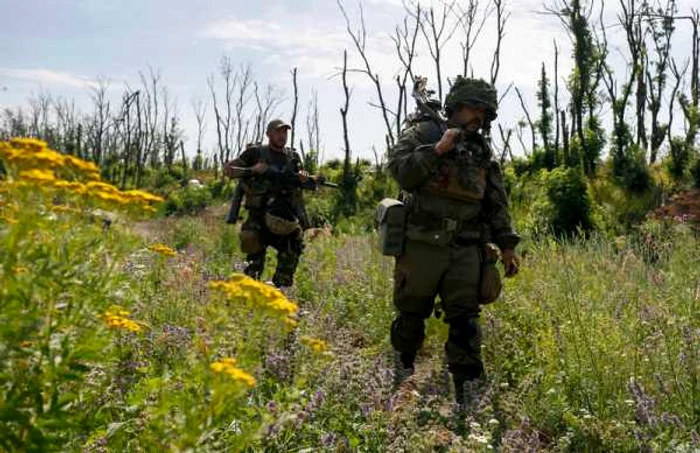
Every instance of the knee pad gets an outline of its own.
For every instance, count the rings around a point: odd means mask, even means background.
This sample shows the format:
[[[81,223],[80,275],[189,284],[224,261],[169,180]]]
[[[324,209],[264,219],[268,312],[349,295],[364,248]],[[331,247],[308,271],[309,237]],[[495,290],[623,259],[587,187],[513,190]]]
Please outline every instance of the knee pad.
[[[424,329],[424,319],[418,316],[401,314],[392,322],[391,331],[391,340],[393,348],[400,352],[414,352],[418,350],[422,344],[425,336]]]

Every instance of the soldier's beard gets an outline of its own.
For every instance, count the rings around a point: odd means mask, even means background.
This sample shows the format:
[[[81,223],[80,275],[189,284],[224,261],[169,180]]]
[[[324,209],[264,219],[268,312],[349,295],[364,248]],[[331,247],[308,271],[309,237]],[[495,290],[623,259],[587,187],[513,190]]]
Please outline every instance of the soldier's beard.
[[[481,120],[477,119],[472,119],[471,121],[467,122],[468,123],[464,126],[467,131],[471,132],[475,132],[479,130],[482,126],[482,124]]]

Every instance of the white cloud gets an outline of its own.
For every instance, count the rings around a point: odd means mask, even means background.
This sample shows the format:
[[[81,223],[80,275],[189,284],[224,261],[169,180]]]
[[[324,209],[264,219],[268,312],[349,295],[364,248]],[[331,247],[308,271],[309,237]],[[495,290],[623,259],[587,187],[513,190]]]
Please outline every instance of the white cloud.
[[[303,67],[305,73],[317,76],[327,76],[338,63],[341,49],[347,46],[347,37],[345,30],[325,25],[320,25],[309,22],[308,18],[287,19],[284,23],[267,20],[220,19],[208,24],[202,33],[203,37],[221,40],[230,48],[243,48],[268,52],[267,61],[286,61],[289,66]]]
[[[51,86],[56,85],[65,85],[80,88],[87,88],[96,86],[96,83],[85,77],[66,72],[46,69],[22,69],[0,68],[0,76],[25,80],[30,81],[37,82],[43,85]]]

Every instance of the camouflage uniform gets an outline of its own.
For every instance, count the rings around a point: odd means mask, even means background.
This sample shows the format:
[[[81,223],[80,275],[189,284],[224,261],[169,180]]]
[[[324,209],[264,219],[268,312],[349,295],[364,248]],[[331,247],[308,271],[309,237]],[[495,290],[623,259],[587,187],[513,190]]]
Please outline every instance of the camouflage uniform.
[[[402,195],[407,211],[406,241],[403,255],[397,258],[395,270],[394,304],[399,312],[391,327],[391,345],[400,353],[404,368],[412,368],[416,352],[424,341],[424,320],[433,313],[435,297],[439,294],[449,329],[449,336],[445,347],[449,369],[457,382],[484,376],[481,358],[481,331],[478,319],[480,312],[479,285],[484,242],[494,242],[502,249],[515,247],[520,239],[512,229],[500,168],[493,159],[489,145],[481,135],[474,132],[467,135],[456,149],[442,156],[436,154],[435,145],[442,137],[445,127],[433,121],[422,121],[403,131],[390,153],[389,169],[403,190]]]
[[[273,283],[277,286],[291,286],[303,250],[302,231],[309,227],[301,189],[281,186],[268,178],[260,176],[249,178],[243,181],[245,196],[245,207],[248,212],[248,217],[242,226],[240,235],[241,249],[247,256],[246,274],[254,278],[259,278],[264,269],[267,246],[271,246],[278,251],[276,272],[273,277]],[[297,173],[303,169],[302,161],[297,153],[287,148],[283,152],[275,151],[266,145],[250,147],[228,165],[236,167],[251,167],[262,161],[277,171]],[[272,231],[266,217],[272,211],[286,220],[299,223],[299,227],[286,234],[278,234]]]

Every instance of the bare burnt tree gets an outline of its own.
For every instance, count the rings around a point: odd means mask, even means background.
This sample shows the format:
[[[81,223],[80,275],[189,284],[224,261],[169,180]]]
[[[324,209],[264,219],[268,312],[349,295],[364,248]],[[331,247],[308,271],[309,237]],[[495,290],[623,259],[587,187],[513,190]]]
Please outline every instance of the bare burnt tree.
[[[387,106],[381,84],[379,74],[373,71],[367,55],[367,33],[362,5],[360,3],[360,26],[358,30],[354,30],[352,24],[345,8],[341,0],[336,1],[346,21],[346,29],[353,42],[362,62],[362,68],[352,70],[346,68],[346,72],[358,72],[364,74],[371,80],[375,87],[378,98],[378,104],[370,104],[380,109],[386,129],[386,139],[388,146],[392,146],[395,142],[395,136],[393,130],[392,123],[389,118],[391,114],[395,117],[396,113],[391,111]]]
[[[233,101],[234,91],[237,84],[237,79],[234,74],[232,62],[228,57],[223,57],[220,62],[219,69],[219,75],[223,79],[224,87],[223,99],[217,99],[216,88],[216,80],[214,75],[210,75],[207,80],[214,110],[217,140],[218,155],[215,160],[220,166],[229,160],[231,152],[231,131],[233,127]]]
[[[206,119],[207,105],[206,101],[200,98],[192,100],[192,107],[197,126],[196,139],[196,155],[193,161],[192,169],[196,171],[202,170],[204,167],[204,155],[202,145],[203,141],[203,137],[206,131],[207,125]]]
[[[675,79],[675,83],[671,92],[668,105],[668,126],[666,130],[669,144],[672,144],[672,128],[674,121],[674,116],[675,106],[677,99],[678,92],[687,72],[690,62],[686,61],[682,69],[679,68],[676,62],[672,59],[670,63],[670,68]]]
[[[273,85],[267,85],[264,92],[261,95],[258,83],[254,82],[253,89],[256,105],[256,109],[253,115],[255,122],[252,133],[250,135],[250,141],[257,143],[261,143],[264,138],[266,126],[282,100],[281,94]]]
[[[121,151],[120,168],[121,172],[120,179],[120,187],[123,189],[127,187],[128,180],[135,155],[135,150],[138,145],[138,135],[137,118],[136,99],[140,96],[140,91],[132,91],[127,87],[124,92],[119,116],[117,119],[117,132],[118,140],[121,145]]]
[[[55,134],[55,143],[57,148],[66,153],[74,155],[81,158],[86,158],[83,154],[84,144],[83,142],[85,129],[82,123],[82,119],[76,109],[75,101],[62,98],[58,98],[54,103],[55,119],[55,124],[54,128]]]
[[[505,27],[511,13],[506,10],[504,0],[493,0],[495,8],[496,20],[496,28],[497,36],[496,47],[494,51],[491,66],[490,76],[491,84],[495,86],[499,75],[501,62],[500,61],[501,51],[503,39],[505,36]]]
[[[107,97],[107,92],[109,88],[109,83],[104,77],[97,80],[96,84],[90,87],[90,94],[93,104],[93,113],[89,123],[88,135],[88,139],[92,153],[91,159],[99,165],[102,164],[106,146],[107,135],[109,134],[110,121],[111,113],[110,109],[111,105]]]
[[[438,12],[432,5],[426,10],[422,11],[422,17],[419,16],[418,21],[419,26],[426,43],[430,55],[433,61],[436,74],[439,98],[443,100],[442,52],[444,47],[453,37],[457,29],[462,22],[462,17],[458,15],[457,0],[441,2]]]
[[[356,200],[355,193],[356,182],[352,172],[351,151],[347,119],[350,104],[351,94],[347,84],[347,75],[348,71],[347,62],[347,50],[344,50],[343,56],[342,83],[345,100],[344,105],[340,109],[342,119],[344,146],[344,158],[342,182],[343,198],[343,202],[342,209],[345,214],[350,214],[354,213]]]
[[[400,133],[403,119],[408,115],[408,97],[407,88],[409,80],[411,81],[411,86],[414,79],[413,68],[413,64],[416,56],[418,32],[420,28],[421,7],[419,3],[414,5],[415,10],[408,10],[409,6],[405,5],[407,13],[404,18],[401,26],[396,25],[395,33],[392,37],[398,58],[401,63],[404,71],[396,76],[396,81],[398,92],[397,105],[395,119],[395,126],[396,136]]]
[[[573,49],[573,57],[576,69],[567,85],[571,95],[570,108],[572,115],[571,134],[576,135],[583,148],[586,149],[586,140],[584,119],[587,111],[591,119],[595,104],[597,85],[602,76],[603,67],[598,65],[598,58],[592,33],[590,19],[594,2],[583,0],[555,0],[552,5],[545,7],[548,12],[558,18],[572,41]]]
[[[520,102],[521,107],[526,117],[527,123],[531,131],[532,147],[531,149],[533,153],[537,148],[536,132],[536,128],[531,116],[520,91],[516,86],[515,90]]]
[[[347,84],[347,74],[348,70],[347,65],[347,50],[344,50],[343,57],[342,79],[342,83],[345,99],[344,106],[340,108],[340,111],[342,119],[344,146],[344,162],[343,177],[344,179],[350,175],[351,157],[351,151],[349,137],[347,118],[350,102],[351,94]]]
[[[462,31],[462,35],[459,43],[462,51],[462,63],[463,67],[462,74],[465,78],[469,75],[471,67],[470,65],[472,52],[487,20],[494,9],[488,8],[484,8],[480,16],[479,0],[468,0],[466,7],[463,7],[461,3],[457,3],[458,14]]]
[[[297,69],[296,67],[292,69],[293,92],[293,110],[291,120],[291,147],[294,148],[295,146],[295,139],[296,121],[298,106],[299,96],[298,92],[297,73]],[[302,149],[302,158],[305,159],[304,155]]]
[[[666,137],[668,124],[660,124],[659,114],[661,110],[668,77],[668,72],[670,63],[671,39],[675,29],[674,16],[677,9],[675,0],[668,0],[662,5],[661,0],[657,0],[654,6],[646,5],[647,20],[653,42],[654,58],[646,67],[646,79],[648,87],[647,105],[651,116],[650,147],[650,163],[655,163],[660,148]],[[660,19],[652,16],[655,11],[664,17]],[[673,103],[672,97],[670,103]]]
[[[559,93],[559,49],[556,40],[554,40],[554,107],[555,129],[555,133],[554,148],[557,153],[560,148],[560,116]]]
[[[160,132],[160,97],[162,90],[162,74],[149,66],[148,74],[139,71],[141,86],[141,97],[140,104],[143,114],[144,128],[143,159],[149,162],[152,168],[157,168],[160,163],[160,152],[162,145],[162,136]]]
[[[0,132],[0,136],[2,140],[7,140],[13,137],[21,137],[29,135],[29,123],[23,110],[18,106],[14,111],[10,108],[4,108],[2,112],[2,118]]]
[[[304,167],[310,172],[315,172],[315,170],[318,166],[321,150],[320,131],[320,118],[318,104],[318,93],[314,90],[312,93],[311,98],[307,107],[306,124],[307,136],[309,151],[303,156],[304,160]]]
[[[235,155],[237,156],[246,146],[248,142],[250,119],[246,117],[245,113],[246,107],[252,96],[251,87],[253,82],[252,75],[252,70],[250,65],[246,65],[239,68],[238,77],[239,82],[237,88],[235,107],[235,121],[236,137],[235,141],[236,149]]]
[[[50,111],[53,100],[50,94],[42,91],[29,98],[30,136],[47,141],[49,145],[54,146],[52,134],[50,127]]]
[[[513,129],[510,128],[505,131],[500,123],[498,126],[502,144],[503,149],[502,150],[500,161],[500,165],[503,166],[506,160],[506,155],[507,153],[512,162],[513,158],[512,149],[510,143],[512,137]]]

